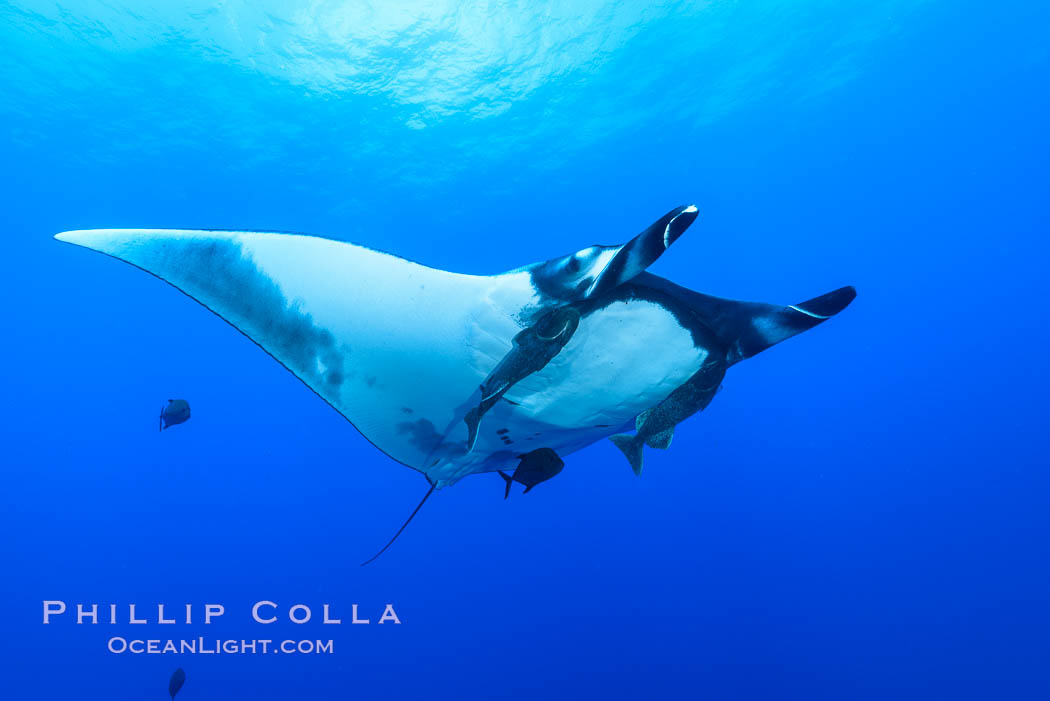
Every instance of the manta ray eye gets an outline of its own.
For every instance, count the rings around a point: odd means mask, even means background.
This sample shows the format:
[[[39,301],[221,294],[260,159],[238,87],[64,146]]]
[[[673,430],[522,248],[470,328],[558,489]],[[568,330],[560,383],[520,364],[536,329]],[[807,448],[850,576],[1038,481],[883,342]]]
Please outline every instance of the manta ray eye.
[[[567,263],[566,267],[568,271],[573,272],[577,272],[580,268],[580,262],[577,256],[572,256]]]

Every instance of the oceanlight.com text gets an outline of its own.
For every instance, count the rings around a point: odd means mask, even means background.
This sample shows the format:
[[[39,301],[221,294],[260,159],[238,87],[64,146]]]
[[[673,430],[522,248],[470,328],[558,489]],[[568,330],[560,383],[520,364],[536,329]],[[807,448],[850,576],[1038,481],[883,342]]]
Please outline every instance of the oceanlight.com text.
[[[333,640],[289,640],[275,641],[271,639],[240,640],[234,639],[207,639],[202,637],[193,639],[126,639],[115,635],[106,642],[108,651],[115,654],[299,654],[332,654],[334,650]]]

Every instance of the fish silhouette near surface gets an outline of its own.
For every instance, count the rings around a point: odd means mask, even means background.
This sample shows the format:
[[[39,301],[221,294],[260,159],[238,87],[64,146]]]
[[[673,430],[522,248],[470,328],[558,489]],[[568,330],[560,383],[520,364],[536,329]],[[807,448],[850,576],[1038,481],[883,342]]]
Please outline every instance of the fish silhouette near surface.
[[[172,701],[184,684],[186,677],[184,670],[181,668],[177,668],[172,675],[169,681],[168,691]]]
[[[159,430],[163,430],[172,426],[183,423],[189,420],[190,416],[190,407],[187,401],[183,399],[169,399],[167,405],[161,409],[159,420]]]

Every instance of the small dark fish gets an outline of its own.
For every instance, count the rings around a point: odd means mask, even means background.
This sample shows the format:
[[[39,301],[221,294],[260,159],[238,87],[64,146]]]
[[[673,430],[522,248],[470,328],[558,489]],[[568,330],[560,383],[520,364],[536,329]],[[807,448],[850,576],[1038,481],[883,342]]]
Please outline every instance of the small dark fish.
[[[502,471],[498,471],[506,482],[505,499],[508,498],[512,482],[516,481],[526,486],[525,493],[531,490],[534,486],[559,474],[564,466],[564,462],[555,451],[549,448],[540,448],[519,456],[521,460],[512,477]]]
[[[170,678],[168,689],[172,701],[184,684],[186,677],[184,670],[181,668],[177,668]]]
[[[190,407],[187,401],[183,399],[169,399],[167,405],[163,407],[160,413],[160,421],[159,430],[163,430],[171,426],[183,423],[189,420],[190,416]]]

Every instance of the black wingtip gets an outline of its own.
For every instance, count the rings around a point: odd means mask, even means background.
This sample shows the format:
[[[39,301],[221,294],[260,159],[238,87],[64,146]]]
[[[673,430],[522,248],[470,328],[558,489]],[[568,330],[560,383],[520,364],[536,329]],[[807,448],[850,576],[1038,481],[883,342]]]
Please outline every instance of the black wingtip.
[[[829,318],[844,310],[857,296],[856,289],[852,286],[846,286],[794,306],[805,313],[823,318]]]

